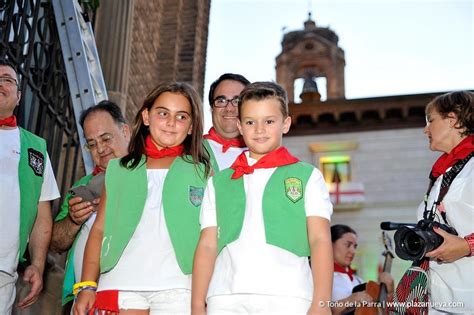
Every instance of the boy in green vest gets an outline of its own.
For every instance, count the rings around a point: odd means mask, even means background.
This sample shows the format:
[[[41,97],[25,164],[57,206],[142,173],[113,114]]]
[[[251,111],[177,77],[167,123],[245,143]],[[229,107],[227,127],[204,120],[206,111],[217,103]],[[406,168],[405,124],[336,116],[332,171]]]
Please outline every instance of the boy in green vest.
[[[289,131],[291,120],[288,114],[288,103],[286,93],[278,84],[270,82],[258,82],[248,85],[240,95],[238,128],[250,150],[241,154],[230,168],[217,173],[208,183],[201,208],[201,235],[195,255],[193,271],[192,300],[192,313],[222,314],[245,313],[330,314],[329,302],[331,297],[333,265],[332,249],[329,225],[332,208],[328,192],[321,173],[311,165],[301,162],[282,147],[282,135]],[[312,257],[313,269],[309,267],[308,256]]]
[[[0,195],[0,314],[10,314],[15,298],[15,283],[18,276],[17,271],[18,262],[24,262],[27,247],[30,251],[31,263],[26,269],[23,275],[23,280],[30,285],[28,294],[16,305],[22,309],[28,307],[36,301],[43,287],[43,275],[51,234],[52,219],[50,201],[60,197],[55,178],[47,152],[45,140],[18,126],[13,113],[21,98],[21,93],[19,89],[19,80],[15,66],[6,60],[0,59],[0,180],[1,184]]]

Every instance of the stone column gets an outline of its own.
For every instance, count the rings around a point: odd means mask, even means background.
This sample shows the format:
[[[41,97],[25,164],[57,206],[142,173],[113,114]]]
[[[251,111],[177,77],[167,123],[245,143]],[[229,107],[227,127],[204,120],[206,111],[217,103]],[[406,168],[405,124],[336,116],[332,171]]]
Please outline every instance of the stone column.
[[[135,0],[102,0],[96,16],[95,35],[99,56],[106,85],[108,94],[110,100],[116,102],[124,113],[126,109],[128,90],[128,80],[129,74],[132,39],[132,32],[133,10]]]

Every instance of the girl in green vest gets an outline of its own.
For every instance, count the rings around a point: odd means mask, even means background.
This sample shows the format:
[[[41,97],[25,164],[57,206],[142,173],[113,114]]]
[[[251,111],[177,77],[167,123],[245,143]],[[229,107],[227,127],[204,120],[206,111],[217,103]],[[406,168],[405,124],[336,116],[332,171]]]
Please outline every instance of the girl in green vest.
[[[127,314],[190,313],[191,273],[195,248],[199,237],[199,212],[205,185],[210,169],[208,155],[202,150],[203,118],[200,97],[189,84],[173,82],[159,85],[147,96],[135,119],[128,155],[121,159],[111,160],[106,173],[105,188],[99,206],[96,220],[91,230],[85,251],[82,275],[82,281],[74,286],[77,296],[73,314],[85,314],[92,309]]]

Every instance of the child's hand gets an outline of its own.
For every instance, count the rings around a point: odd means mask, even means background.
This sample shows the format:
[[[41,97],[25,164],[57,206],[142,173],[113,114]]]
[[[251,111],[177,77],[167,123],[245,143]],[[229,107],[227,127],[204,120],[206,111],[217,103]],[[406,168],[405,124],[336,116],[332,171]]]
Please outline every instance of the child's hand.
[[[96,296],[96,292],[94,291],[86,290],[82,290],[78,295],[76,300],[74,304],[73,313],[75,315],[86,315],[93,306],[95,301]]]

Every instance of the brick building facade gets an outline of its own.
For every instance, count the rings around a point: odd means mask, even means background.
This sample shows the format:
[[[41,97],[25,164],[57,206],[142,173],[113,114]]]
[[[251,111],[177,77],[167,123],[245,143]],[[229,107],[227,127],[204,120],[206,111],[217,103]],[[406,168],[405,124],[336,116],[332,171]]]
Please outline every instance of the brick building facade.
[[[144,97],[158,82],[173,80],[187,82],[194,86],[200,95],[203,94],[210,7],[210,0],[197,1],[183,0],[102,0],[96,18],[95,35],[102,67],[109,97],[118,103],[126,113],[129,120],[133,118],[137,110],[142,104]]]

